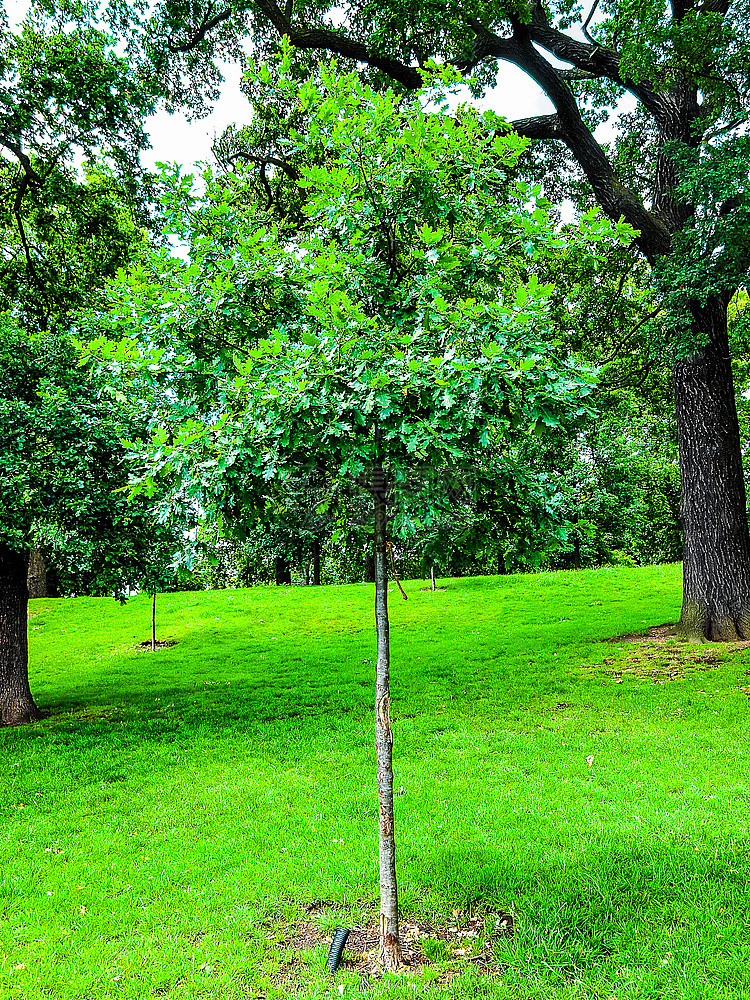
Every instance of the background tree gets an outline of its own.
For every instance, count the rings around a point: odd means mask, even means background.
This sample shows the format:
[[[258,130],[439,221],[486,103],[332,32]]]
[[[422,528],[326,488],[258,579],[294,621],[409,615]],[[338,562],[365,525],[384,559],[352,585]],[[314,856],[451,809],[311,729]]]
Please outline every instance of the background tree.
[[[61,575],[90,590],[121,594],[138,582],[151,529],[145,500],[134,510],[117,490],[126,485],[120,436],[133,434],[143,415],[125,407],[126,398],[81,367],[73,339],[76,309],[98,306],[105,280],[137,255],[146,242],[148,189],[138,167],[138,154],[145,144],[141,121],[154,107],[154,89],[114,48],[113,40],[92,23],[85,5],[36,5],[16,34],[3,24],[0,42],[0,224],[3,251],[0,257],[0,496],[2,500],[0,538],[0,725],[23,722],[39,715],[29,690],[26,630],[27,565],[30,549],[40,548],[54,560]]]
[[[153,565],[155,536],[166,531],[154,526],[149,501],[144,497],[134,506],[123,492],[128,480],[121,440],[139,428],[138,420],[114,397],[112,388],[79,367],[79,353],[70,339],[46,331],[31,334],[19,327],[14,317],[0,313],[0,590],[0,725],[16,724],[40,717],[28,684],[27,607],[27,564],[29,550],[40,547],[70,577],[87,579],[89,589],[124,597],[130,587],[138,586]],[[169,534],[172,550],[179,547],[181,535]]]

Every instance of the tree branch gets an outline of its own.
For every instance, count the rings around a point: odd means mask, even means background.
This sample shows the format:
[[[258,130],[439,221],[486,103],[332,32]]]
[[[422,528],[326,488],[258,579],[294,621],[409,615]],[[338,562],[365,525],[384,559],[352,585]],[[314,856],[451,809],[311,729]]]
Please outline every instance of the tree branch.
[[[605,74],[598,74],[586,70],[578,69],[558,69],[558,76],[567,82],[595,79],[599,79]]]
[[[207,34],[221,23],[229,19],[236,11],[231,8],[227,8],[213,16],[210,15],[214,8],[213,3],[209,3],[207,10],[199,26],[190,39],[180,45],[172,43],[171,36],[166,45],[171,53],[185,53],[190,51],[199,45],[203,41]]]
[[[533,28],[519,24],[512,39],[497,39],[499,56],[519,67],[538,84],[555,106],[557,115],[525,120],[517,123],[520,133],[533,138],[557,138],[568,146],[586,175],[604,212],[615,222],[624,217],[639,233],[638,244],[649,259],[667,253],[670,245],[670,233],[665,223],[656,215],[647,210],[637,195],[620,182],[603,150],[584,121],[574,96],[555,68],[534,46]]]
[[[571,63],[576,68],[592,74],[596,77],[605,77],[634,94],[643,105],[657,118],[664,113],[663,101],[659,92],[662,83],[661,79],[645,80],[638,83],[620,73],[620,54],[614,50],[596,43],[588,44],[577,41],[561,31],[552,27],[543,9],[537,5],[529,28],[531,39],[563,61]],[[589,18],[596,8],[595,3]]]
[[[409,65],[397,59],[372,53],[365,45],[346,36],[332,29],[324,28],[294,28],[290,19],[272,0],[256,0],[257,6],[281,35],[287,35],[292,45],[297,48],[307,50],[324,49],[352,60],[380,69],[393,79],[398,81],[409,90],[419,89],[423,84],[422,76],[418,68]]]
[[[601,46],[581,43],[550,26],[540,3],[534,3],[531,24],[515,23],[513,37],[501,38],[475,18],[463,18],[477,36],[471,63],[490,57],[509,62],[517,66],[539,85],[555,106],[556,115],[518,121],[515,126],[521,134],[534,138],[554,138],[563,141],[577,159],[606,214],[615,221],[624,218],[640,233],[638,244],[650,260],[669,251],[670,230],[659,216],[648,211],[636,194],[620,182],[604,152],[583,120],[576,99],[559,72],[535,47],[536,43],[581,70],[605,77],[633,92],[655,115],[664,111],[664,101],[648,81],[638,84],[619,75],[619,53]],[[394,58],[373,53],[363,44],[329,28],[295,28],[274,0],[255,0],[255,4],[280,34],[288,36],[292,45],[304,49],[325,49],[361,63],[378,68],[410,90],[421,88],[423,80],[419,69]]]
[[[592,45],[597,45],[596,40],[589,34],[588,27],[599,4],[600,0],[595,0],[582,26],[582,32]]]
[[[262,156],[250,153],[244,150],[237,150],[231,153],[220,154],[225,161],[230,164],[237,160],[242,160],[264,168],[268,165],[272,165],[278,167],[292,180],[298,180],[300,175],[297,169],[287,162],[276,157],[272,156]]]
[[[657,307],[640,320],[636,325],[627,331],[610,353],[608,357],[601,363],[602,367],[612,362],[619,357],[622,350],[626,344],[635,334],[640,329],[648,322],[653,319],[663,311],[663,307]]]
[[[14,155],[24,170],[25,176],[31,184],[41,184],[42,179],[38,173],[34,168],[29,157],[23,150],[20,143],[0,133],[0,144]]]
[[[564,140],[558,115],[541,116],[517,120],[509,123],[512,129],[520,135],[533,140]]]

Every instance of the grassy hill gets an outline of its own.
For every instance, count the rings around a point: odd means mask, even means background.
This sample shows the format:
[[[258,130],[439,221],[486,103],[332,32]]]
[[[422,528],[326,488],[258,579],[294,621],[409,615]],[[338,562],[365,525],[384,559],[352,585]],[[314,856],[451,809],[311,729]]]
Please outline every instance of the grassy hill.
[[[368,920],[378,893],[377,816],[373,737],[374,645],[372,587],[280,588],[161,595],[157,607],[157,638],[176,643],[153,654],[138,647],[150,635],[150,601],[138,596],[123,607],[102,598],[31,602],[31,689],[49,717],[37,725],[0,731],[0,997],[29,998],[256,997],[360,995],[361,978],[351,966],[327,976],[324,943],[298,952],[291,946],[305,920],[323,931]],[[602,641],[677,618],[680,600],[679,566],[441,581],[448,587],[431,594],[419,581],[407,584],[408,602],[391,592],[392,683],[399,887],[404,919],[429,923],[436,933],[423,944],[434,961],[419,973],[372,982],[372,997],[674,998],[750,997],[750,870],[748,813],[750,760],[748,648]],[[498,960],[491,975],[441,944],[441,930],[484,912],[513,914],[515,934],[490,941]]]

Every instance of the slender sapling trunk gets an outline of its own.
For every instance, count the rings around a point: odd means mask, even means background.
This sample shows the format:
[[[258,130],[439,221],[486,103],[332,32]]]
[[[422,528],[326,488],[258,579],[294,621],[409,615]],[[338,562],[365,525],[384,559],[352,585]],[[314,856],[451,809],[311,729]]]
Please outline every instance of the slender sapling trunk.
[[[377,642],[375,723],[379,808],[380,921],[379,959],[387,969],[396,969],[401,963],[396,875],[392,753],[393,740],[390,719],[389,664],[389,623],[387,603],[388,574],[386,556],[387,522],[386,490],[382,465],[379,454],[379,435],[376,430],[376,457],[373,469],[372,489],[374,504],[375,580],[375,617]]]
[[[314,539],[312,547],[312,575],[313,585],[318,586],[320,585],[321,575],[321,548],[319,539]]]
[[[156,629],[155,625],[156,619],[156,591],[154,591],[152,595],[152,621],[151,644],[151,651],[155,653],[156,639]]]

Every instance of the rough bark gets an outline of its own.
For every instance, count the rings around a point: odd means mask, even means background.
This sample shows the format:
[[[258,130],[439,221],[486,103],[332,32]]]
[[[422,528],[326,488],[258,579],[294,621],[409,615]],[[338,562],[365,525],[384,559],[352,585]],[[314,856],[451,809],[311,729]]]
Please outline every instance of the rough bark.
[[[291,585],[291,567],[283,557],[277,556],[275,559],[275,580],[277,586]]]
[[[30,551],[27,578],[27,582],[30,599],[45,598],[49,596],[47,582],[47,575],[45,562],[41,550],[35,549]]]
[[[680,628],[686,637],[696,640],[727,640],[750,638],[750,548],[738,421],[728,344],[725,299],[716,296],[703,307],[694,307],[697,329],[710,336],[708,345],[696,355],[676,363],[673,371],[682,484],[680,513],[683,533],[683,601]]]
[[[41,717],[30,691],[28,676],[28,657],[27,620],[28,614],[27,557],[0,544],[0,726],[22,724]]]
[[[390,719],[389,669],[390,663],[387,594],[388,574],[386,556],[387,524],[386,491],[382,466],[377,459],[373,469],[373,485],[375,540],[375,617],[377,641],[375,721],[379,811],[380,917],[379,959],[387,969],[397,968],[401,963],[397,892],[393,787],[392,749],[393,741]]]

